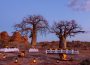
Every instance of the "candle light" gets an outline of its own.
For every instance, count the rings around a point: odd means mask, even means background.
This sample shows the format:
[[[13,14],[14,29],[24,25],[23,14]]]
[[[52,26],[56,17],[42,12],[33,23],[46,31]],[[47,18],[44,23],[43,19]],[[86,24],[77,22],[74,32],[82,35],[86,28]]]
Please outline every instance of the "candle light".
[[[3,59],[7,58],[6,57],[6,55],[3,55]]]
[[[34,57],[33,62],[34,63],[36,63],[36,59]]]
[[[8,47],[6,44],[5,48],[9,48]]]
[[[18,59],[16,57],[15,59],[15,63],[18,63]]]
[[[59,63],[59,60],[58,60],[55,62]]]
[[[21,55],[23,58],[25,55],[25,53],[22,52]]]
[[[67,55],[65,54],[63,54],[63,60],[67,60]]]
[[[22,51],[20,55],[23,57],[25,56],[25,51]]]

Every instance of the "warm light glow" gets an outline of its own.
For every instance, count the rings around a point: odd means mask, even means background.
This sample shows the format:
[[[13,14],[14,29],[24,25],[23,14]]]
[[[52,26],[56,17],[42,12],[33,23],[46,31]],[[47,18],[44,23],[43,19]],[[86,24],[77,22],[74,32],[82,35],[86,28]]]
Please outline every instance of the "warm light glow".
[[[59,63],[59,60],[58,60],[55,62]]]
[[[67,55],[65,54],[63,54],[63,60],[67,60]]]
[[[19,62],[18,61],[17,57],[15,60],[15,63]]]
[[[21,56],[24,57],[25,55],[25,53],[23,52],[21,52]]]
[[[8,46],[5,46],[5,48],[8,48]]]
[[[6,57],[6,55],[3,55],[4,60]]]
[[[17,61],[19,60],[15,60],[15,63],[19,62]]]
[[[1,51],[0,54],[2,54]]]
[[[33,62],[34,63],[36,63],[36,59],[34,57]]]

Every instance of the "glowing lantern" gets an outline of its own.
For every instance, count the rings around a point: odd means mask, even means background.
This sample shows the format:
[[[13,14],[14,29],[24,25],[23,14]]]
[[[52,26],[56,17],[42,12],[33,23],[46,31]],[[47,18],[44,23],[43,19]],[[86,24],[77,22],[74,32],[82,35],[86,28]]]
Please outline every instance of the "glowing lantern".
[[[55,62],[59,63],[59,60],[58,60]]]
[[[36,59],[34,57],[33,62],[34,63],[36,63]]]
[[[6,57],[6,55],[3,55],[3,59],[7,58]]]
[[[8,47],[6,44],[5,48],[9,48]]]
[[[25,56],[25,51],[23,51],[19,54],[23,57]]]
[[[21,53],[21,56],[24,57],[25,55],[25,53]]]
[[[18,63],[18,59],[16,57],[15,62],[16,63]]]
[[[63,60],[67,60],[67,55],[65,54],[63,54]]]

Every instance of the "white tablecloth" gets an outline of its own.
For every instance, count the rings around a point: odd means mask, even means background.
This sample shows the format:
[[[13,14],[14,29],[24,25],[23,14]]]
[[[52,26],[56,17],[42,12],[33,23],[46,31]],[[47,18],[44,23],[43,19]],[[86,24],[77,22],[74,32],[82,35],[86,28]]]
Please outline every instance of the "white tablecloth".
[[[19,49],[17,48],[2,48],[1,47],[0,52],[19,52]]]

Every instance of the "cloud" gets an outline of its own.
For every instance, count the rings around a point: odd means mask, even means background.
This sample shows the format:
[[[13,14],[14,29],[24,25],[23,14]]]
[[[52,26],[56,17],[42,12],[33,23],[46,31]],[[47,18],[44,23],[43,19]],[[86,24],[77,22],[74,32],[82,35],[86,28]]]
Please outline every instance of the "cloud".
[[[90,11],[90,0],[86,1],[84,8],[85,10]]]
[[[68,2],[69,7],[73,9],[74,10],[81,10],[86,11],[90,11],[90,0],[69,0],[69,4]]]

